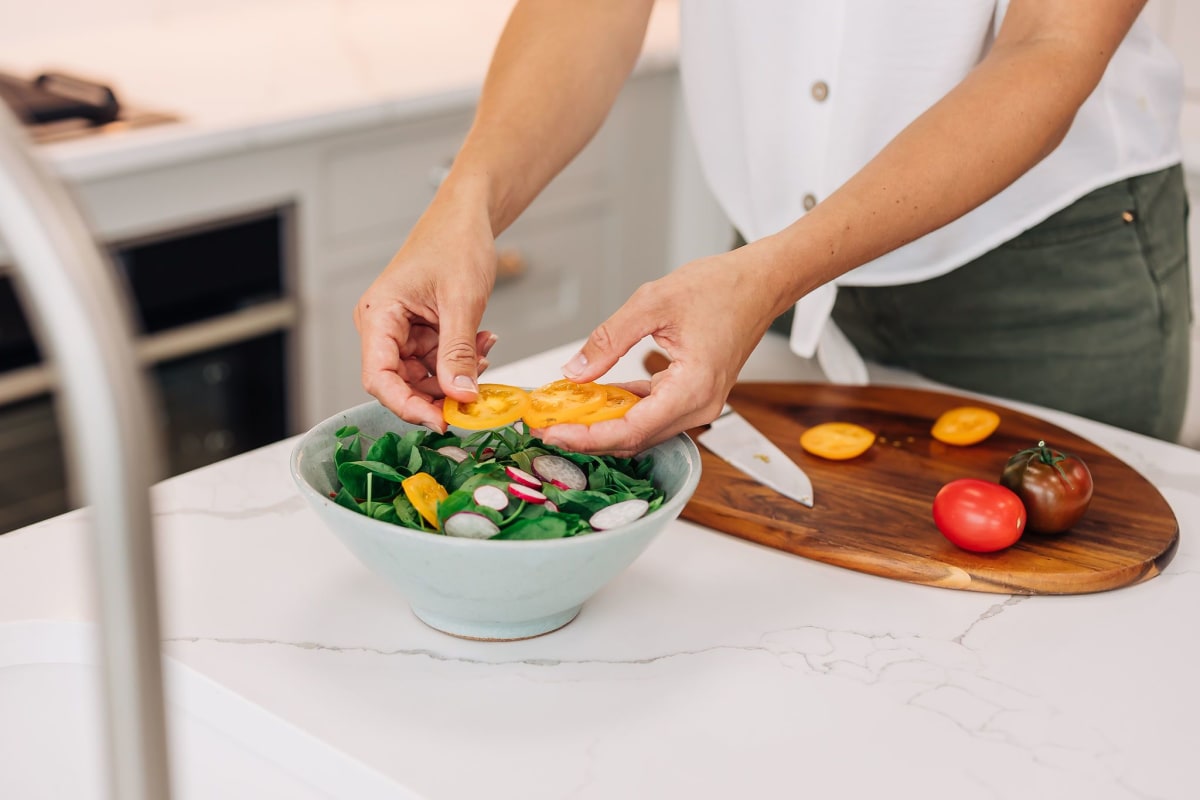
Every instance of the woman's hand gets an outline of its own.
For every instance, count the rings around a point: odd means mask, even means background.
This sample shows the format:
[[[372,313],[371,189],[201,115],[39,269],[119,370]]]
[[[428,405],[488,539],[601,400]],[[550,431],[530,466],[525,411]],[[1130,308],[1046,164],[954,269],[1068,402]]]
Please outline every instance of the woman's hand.
[[[495,244],[486,206],[449,192],[436,198],[387,267],[359,299],[353,314],[361,338],[363,387],[404,420],[445,431],[441,408],[435,401],[445,395],[466,403],[477,398],[477,377],[487,366],[486,356],[497,338],[489,332],[478,329],[495,277]]]
[[[569,379],[584,382],[598,379],[637,342],[649,334],[671,359],[670,367],[642,384],[625,384],[626,388],[647,396],[622,418],[588,425],[558,424],[536,433],[548,443],[575,451],[633,455],[684,430],[716,419],[747,358],[765,333],[775,315],[788,305],[768,276],[764,256],[764,247],[751,245],[732,252],[691,262],[661,279],[642,285],[616,313],[594,330],[583,347],[562,370]]]

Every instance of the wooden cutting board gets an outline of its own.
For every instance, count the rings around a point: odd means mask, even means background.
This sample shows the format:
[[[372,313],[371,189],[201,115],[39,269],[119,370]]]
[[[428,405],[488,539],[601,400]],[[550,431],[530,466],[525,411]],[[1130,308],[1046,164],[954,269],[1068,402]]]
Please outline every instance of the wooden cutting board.
[[[1134,469],[1092,442],[1033,416],[948,393],[884,386],[855,387],[798,383],[741,383],[731,393],[729,403],[807,471],[814,485],[815,507],[810,510],[761,485],[701,447],[703,471],[698,487],[682,517],[730,534],[805,557],[875,575],[927,585],[986,592],[1026,594],[1074,594],[1108,590],[1145,581],[1159,574],[1176,552],[1179,524],[1162,495]],[[940,486],[964,476],[996,481],[1009,456],[1040,441],[1081,458],[1092,472],[1096,488],[1087,514],[1071,531],[1055,536],[1026,533],[1015,546],[995,554],[976,554],[960,550],[942,536],[932,521],[931,503]],[[834,463],[809,454],[798,445],[801,433],[809,427],[827,421],[854,422],[878,433],[876,443],[862,457]],[[1002,417],[998,430],[984,442],[968,447],[948,446],[930,437],[931,424],[944,410],[963,405],[991,408]]]

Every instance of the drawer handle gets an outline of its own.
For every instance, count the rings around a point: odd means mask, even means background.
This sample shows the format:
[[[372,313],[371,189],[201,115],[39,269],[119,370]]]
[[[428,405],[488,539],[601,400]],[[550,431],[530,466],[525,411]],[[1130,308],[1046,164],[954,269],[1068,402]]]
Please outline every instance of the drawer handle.
[[[506,249],[497,252],[496,279],[497,285],[515,282],[526,275],[529,266],[528,261],[521,251],[514,249]]]
[[[139,361],[146,366],[231,345],[277,331],[288,330],[295,326],[299,316],[298,302],[291,298],[286,298],[230,312],[221,316],[170,329],[139,338],[136,345]],[[58,380],[46,364],[37,364],[0,373],[0,406],[37,396],[56,389]]]

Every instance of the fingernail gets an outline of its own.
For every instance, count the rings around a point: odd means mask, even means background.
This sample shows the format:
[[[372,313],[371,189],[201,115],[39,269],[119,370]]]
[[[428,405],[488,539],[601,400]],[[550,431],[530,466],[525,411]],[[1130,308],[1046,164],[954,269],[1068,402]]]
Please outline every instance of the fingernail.
[[[494,346],[498,339],[497,335],[493,333],[486,339],[482,349],[485,354],[490,351],[493,346]]]
[[[466,375],[459,375],[453,379],[453,385],[458,388],[468,391],[477,392],[477,388],[475,380]]]
[[[562,371],[565,376],[574,378],[582,374],[588,363],[588,360],[582,352],[578,352],[563,366]]]

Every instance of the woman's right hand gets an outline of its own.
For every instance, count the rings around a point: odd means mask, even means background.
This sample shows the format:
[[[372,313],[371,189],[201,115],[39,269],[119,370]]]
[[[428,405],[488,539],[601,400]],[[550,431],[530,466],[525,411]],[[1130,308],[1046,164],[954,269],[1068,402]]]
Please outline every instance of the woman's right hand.
[[[487,367],[486,356],[497,337],[478,328],[495,280],[496,245],[485,203],[445,190],[433,201],[389,264],[360,298],[353,315],[361,340],[363,388],[404,420],[445,431],[439,399],[447,396],[464,403],[477,399],[477,375]]]

